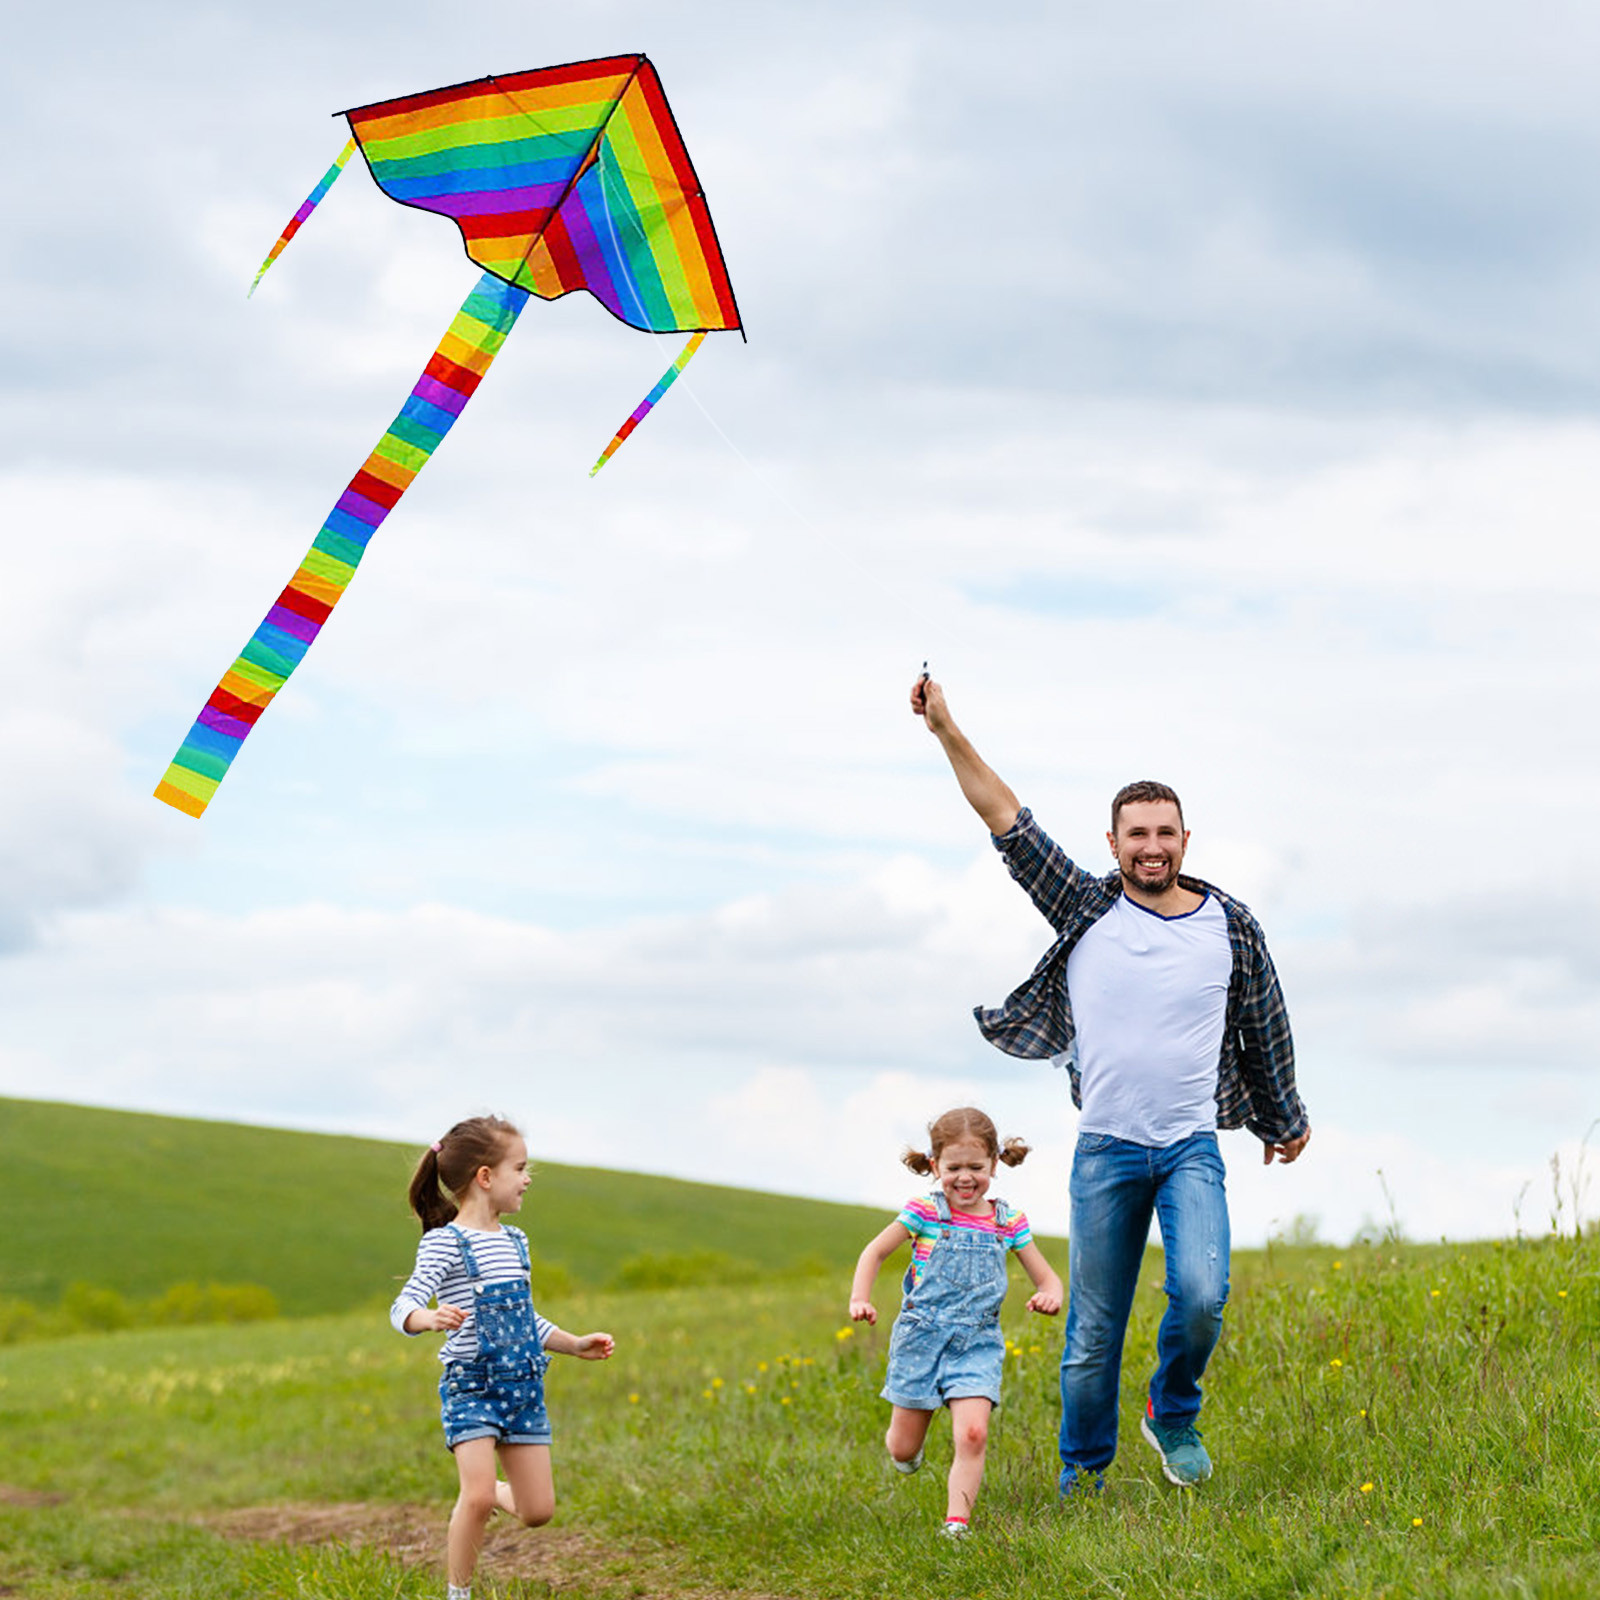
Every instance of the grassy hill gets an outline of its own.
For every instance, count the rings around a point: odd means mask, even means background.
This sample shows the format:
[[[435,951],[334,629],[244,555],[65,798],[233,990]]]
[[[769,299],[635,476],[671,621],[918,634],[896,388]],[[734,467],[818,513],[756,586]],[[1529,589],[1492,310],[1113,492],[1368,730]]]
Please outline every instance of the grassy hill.
[[[48,1306],[77,1280],[145,1300],[182,1281],[261,1284],[273,1292],[287,1315],[337,1312],[388,1300],[410,1268],[419,1231],[404,1199],[417,1151],[409,1145],[0,1098],[0,1164],[13,1200],[13,1225],[0,1230],[0,1294]],[[641,1175],[539,1163],[522,1218],[537,1257],[565,1268],[581,1287],[611,1283],[621,1260],[643,1253],[714,1251],[780,1271],[813,1257],[844,1273],[886,1218],[877,1210]]]

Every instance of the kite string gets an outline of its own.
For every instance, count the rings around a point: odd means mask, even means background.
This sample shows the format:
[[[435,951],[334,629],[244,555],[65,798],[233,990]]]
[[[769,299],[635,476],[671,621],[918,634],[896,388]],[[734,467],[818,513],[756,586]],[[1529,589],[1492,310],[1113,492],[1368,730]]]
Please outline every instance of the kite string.
[[[717,435],[777,503],[814,536],[833,546],[836,555],[889,600],[902,617],[938,637],[943,631],[931,619],[909,603],[877,574],[861,565],[822,527],[814,521],[747,455],[724,429],[699,395],[692,382],[681,374],[678,380]],[[619,262],[625,258],[612,215],[612,208],[606,190],[606,155],[603,149],[596,157],[596,165],[600,168],[602,210]],[[627,272],[618,275],[642,321],[648,326],[649,316]],[[643,243],[648,241],[637,221],[625,216],[625,221],[632,220]]]

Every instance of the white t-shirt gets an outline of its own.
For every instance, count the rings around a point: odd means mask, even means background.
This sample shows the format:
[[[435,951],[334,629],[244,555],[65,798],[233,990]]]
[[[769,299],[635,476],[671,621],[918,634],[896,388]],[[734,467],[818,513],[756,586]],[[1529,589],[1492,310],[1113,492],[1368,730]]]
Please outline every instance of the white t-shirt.
[[[1194,911],[1167,919],[1123,895],[1082,936],[1068,957],[1067,980],[1075,1025],[1082,1100],[1080,1131],[1107,1134],[1151,1147],[1167,1147],[1195,1133],[1215,1129],[1218,1070],[1232,960],[1225,913],[1211,894]]]

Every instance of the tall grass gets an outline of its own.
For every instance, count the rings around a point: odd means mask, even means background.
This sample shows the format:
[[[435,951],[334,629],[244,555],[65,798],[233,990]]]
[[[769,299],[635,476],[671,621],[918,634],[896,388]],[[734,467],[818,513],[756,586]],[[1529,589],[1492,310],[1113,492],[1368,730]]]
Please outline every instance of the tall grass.
[[[1308,1596],[1589,1599],[1600,1590],[1600,1238],[1588,1237],[1459,1247],[1380,1243],[1341,1252],[1316,1246],[1237,1256],[1227,1330],[1208,1377],[1203,1427],[1218,1473],[1202,1490],[1180,1493],[1165,1483],[1134,1425],[1161,1307],[1159,1257],[1150,1257],[1136,1305],[1125,1373],[1123,1450],[1100,1499],[1054,1503],[1059,1323],[1010,1315],[1006,1386],[971,1539],[954,1549],[937,1537],[950,1435],[937,1424],[926,1469],[909,1480],[888,1471],[880,1442],[887,1409],[877,1397],[888,1333],[844,1323],[845,1279],[569,1298],[543,1307],[569,1328],[610,1327],[619,1352],[605,1365],[558,1360],[549,1375],[562,1529],[583,1529],[596,1551],[562,1593],[1020,1597],[1050,1595],[1231,1600]],[[435,1341],[402,1341],[371,1317],[115,1335],[0,1351],[0,1476],[17,1488],[64,1497],[58,1506],[0,1508],[0,1580],[36,1595],[425,1595],[441,1591],[437,1574],[404,1568],[382,1551],[281,1550],[229,1543],[186,1520],[206,1510],[288,1501],[432,1503],[442,1524],[454,1486],[432,1399]],[[479,1594],[545,1594],[543,1584],[488,1584]]]

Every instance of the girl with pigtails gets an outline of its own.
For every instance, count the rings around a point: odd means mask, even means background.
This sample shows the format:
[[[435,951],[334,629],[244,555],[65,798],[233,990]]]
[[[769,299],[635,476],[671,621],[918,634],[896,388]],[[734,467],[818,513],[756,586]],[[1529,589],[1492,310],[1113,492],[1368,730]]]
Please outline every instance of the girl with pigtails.
[[[1034,1242],[1025,1215],[989,1193],[998,1162],[1015,1167],[1030,1150],[1016,1137],[1001,1143],[991,1118],[971,1107],[948,1111],[929,1126],[929,1151],[906,1151],[903,1164],[937,1181],[931,1194],[909,1200],[892,1222],[864,1248],[850,1290],[850,1319],[876,1323],[871,1293],[881,1265],[908,1240],[914,1247],[903,1283],[904,1299],[892,1333],[883,1398],[893,1407],[885,1443],[894,1468],[909,1475],[921,1467],[928,1428],[940,1405],[950,1409],[954,1444],[943,1533],[956,1538],[966,1534],[983,1471],[990,1413],[999,1400],[1004,1349],[998,1314],[1007,1288],[1007,1256],[1014,1251],[1035,1289],[1026,1309],[1054,1316],[1062,1307],[1063,1285]]]
[[[534,1527],[550,1521],[555,1503],[550,1457],[551,1430],[545,1404],[543,1374],[551,1351],[599,1361],[611,1356],[614,1342],[610,1333],[569,1334],[535,1312],[531,1299],[529,1250],[522,1230],[500,1223],[501,1214],[519,1211],[530,1180],[526,1144],[515,1126],[494,1116],[462,1120],[423,1153],[411,1182],[409,1200],[424,1229],[413,1273],[390,1309],[392,1326],[409,1336],[432,1330],[448,1334],[440,1353],[444,1369],[439,1388],[446,1443],[456,1460],[461,1489],[449,1525],[447,1554],[449,1600],[470,1600],[471,1582],[489,1518],[497,1508]]]

